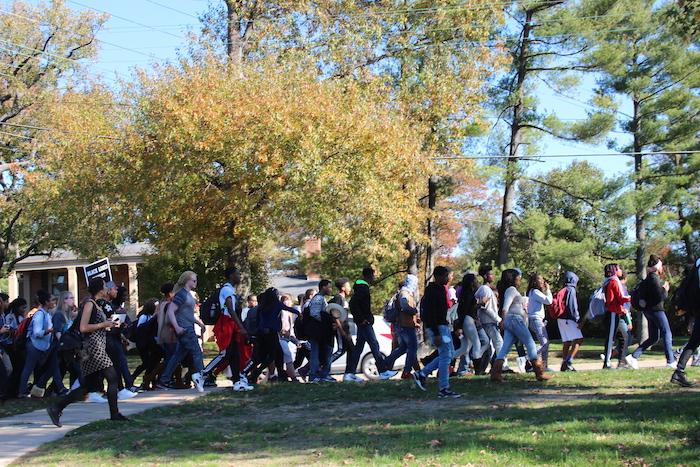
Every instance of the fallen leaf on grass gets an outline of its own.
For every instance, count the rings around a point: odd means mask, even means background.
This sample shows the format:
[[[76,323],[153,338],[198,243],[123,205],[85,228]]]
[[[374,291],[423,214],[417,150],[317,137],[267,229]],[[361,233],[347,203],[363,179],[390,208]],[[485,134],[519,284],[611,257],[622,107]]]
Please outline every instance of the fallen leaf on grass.
[[[411,461],[415,460],[415,455],[414,455],[411,453],[407,453],[403,456],[403,460],[406,461]]]
[[[314,450],[316,451],[313,451],[314,456],[317,457],[321,457],[323,455],[322,451],[318,450]]]
[[[482,455],[483,455],[487,454],[486,450],[480,450],[479,454],[480,453]]]
[[[391,423],[388,423],[384,425],[383,428],[386,429],[390,429],[392,427]]]
[[[530,452],[534,451],[534,448],[530,446],[527,446],[519,448],[519,450],[524,451],[526,451]]]
[[[631,459],[627,459],[623,460],[622,465],[625,467],[650,467],[651,464],[647,463],[644,458],[633,458]]]
[[[426,443],[431,447],[437,447],[443,444],[442,443],[440,440],[434,439]]]
[[[617,446],[617,450],[622,451],[626,451],[630,448],[629,447],[623,444],[618,444]]]
[[[141,439],[139,440],[134,441],[133,446],[134,449],[141,449],[145,447],[145,440]]]

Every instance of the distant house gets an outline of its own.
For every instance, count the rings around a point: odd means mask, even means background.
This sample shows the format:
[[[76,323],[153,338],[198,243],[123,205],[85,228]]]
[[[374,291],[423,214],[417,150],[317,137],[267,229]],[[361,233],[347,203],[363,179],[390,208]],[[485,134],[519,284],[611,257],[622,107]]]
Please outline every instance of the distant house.
[[[17,263],[14,270],[10,272],[8,279],[8,293],[11,299],[22,297],[31,303],[38,290],[43,289],[57,295],[63,291],[70,290],[79,300],[87,294],[87,285],[83,268],[92,261],[81,258],[73,252],[65,250],[57,250],[50,257],[44,256],[36,256],[27,258]],[[118,284],[126,287],[128,291],[128,308],[135,310],[138,306],[138,295],[139,291],[137,266],[142,263],[147,255],[153,253],[153,247],[147,243],[132,243],[119,246],[116,254],[109,257],[113,280]]]

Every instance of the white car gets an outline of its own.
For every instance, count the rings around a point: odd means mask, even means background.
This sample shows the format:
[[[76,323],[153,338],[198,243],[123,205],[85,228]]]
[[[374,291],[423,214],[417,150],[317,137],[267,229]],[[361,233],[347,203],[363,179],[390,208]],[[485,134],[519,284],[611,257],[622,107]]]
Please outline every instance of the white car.
[[[375,316],[373,327],[379,346],[381,352],[384,357],[388,356],[392,350],[392,338],[390,326],[381,316]],[[365,344],[359,360],[358,369],[367,379],[378,379],[379,377],[374,357],[371,352],[368,344]],[[348,356],[346,352],[331,365],[331,374],[343,374],[345,369]],[[357,338],[357,328],[351,316],[347,317],[348,322],[354,343]],[[398,358],[395,363],[393,369],[399,370],[403,368],[405,360],[405,355]],[[334,352],[338,350],[337,341],[334,344]]]

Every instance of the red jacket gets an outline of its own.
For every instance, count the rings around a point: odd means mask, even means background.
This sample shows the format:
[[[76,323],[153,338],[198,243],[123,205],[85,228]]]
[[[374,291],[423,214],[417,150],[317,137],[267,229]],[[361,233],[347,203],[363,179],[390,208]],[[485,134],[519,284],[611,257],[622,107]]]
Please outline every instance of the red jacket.
[[[631,297],[624,295],[618,278],[612,278],[605,286],[605,307],[606,311],[620,315],[624,315],[625,311],[624,304],[631,301]]]

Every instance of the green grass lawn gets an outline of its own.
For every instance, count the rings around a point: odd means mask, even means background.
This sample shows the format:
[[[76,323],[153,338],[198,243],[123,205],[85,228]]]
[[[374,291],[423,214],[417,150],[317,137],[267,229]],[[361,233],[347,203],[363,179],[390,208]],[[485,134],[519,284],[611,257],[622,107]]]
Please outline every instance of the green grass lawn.
[[[152,410],[134,417],[128,426],[99,421],[73,431],[64,439],[41,447],[38,452],[22,459],[16,465],[153,465],[171,463],[178,465],[517,465],[605,465],[628,466],[665,465],[697,465],[700,454],[700,389],[683,390],[669,384],[670,371],[657,369],[633,371],[596,371],[559,374],[547,383],[536,383],[530,375],[508,375],[504,385],[493,384],[485,376],[454,380],[453,388],[465,395],[459,400],[437,400],[435,380],[430,380],[428,392],[418,391],[406,380],[355,384],[298,385],[284,384],[260,387],[249,393],[217,392],[179,406]],[[700,377],[695,367],[688,372],[692,378]]]

